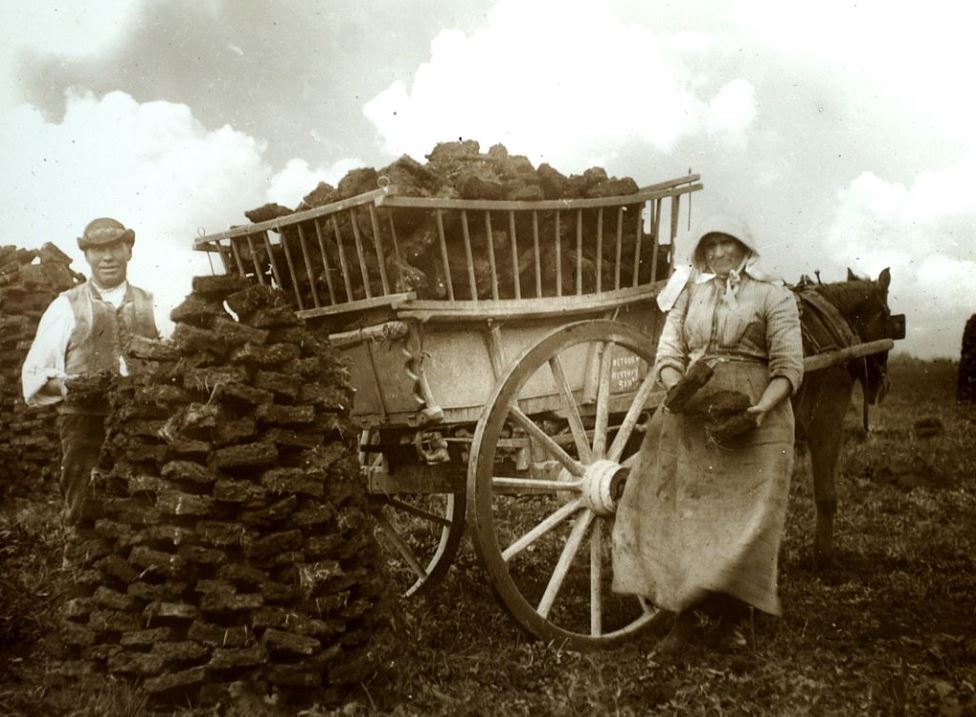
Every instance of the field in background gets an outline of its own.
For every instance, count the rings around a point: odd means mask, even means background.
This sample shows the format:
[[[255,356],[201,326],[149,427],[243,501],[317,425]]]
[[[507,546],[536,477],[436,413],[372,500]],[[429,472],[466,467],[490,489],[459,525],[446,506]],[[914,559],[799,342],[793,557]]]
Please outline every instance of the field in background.
[[[487,715],[721,714],[726,715],[976,715],[976,407],[954,403],[955,363],[895,358],[891,364],[892,392],[881,408],[872,408],[872,431],[862,434],[859,406],[852,406],[846,420],[848,439],[838,484],[841,503],[837,519],[838,566],[824,574],[813,570],[810,546],[814,514],[808,477],[796,476],[781,563],[781,595],[785,612],[781,619],[757,618],[753,625],[756,648],[738,655],[695,652],[677,664],[658,664],[650,655],[652,636],[610,652],[579,654],[529,640],[516,630],[489,593],[470,549],[465,549],[442,586],[430,596],[402,603],[397,621],[404,648],[394,663],[342,708],[310,707],[304,714]],[[57,644],[52,635],[56,609],[64,590],[53,487],[3,504],[0,520],[0,714],[133,716],[150,714],[137,691],[104,679],[76,685],[58,671]],[[288,714],[245,694],[223,714]]]

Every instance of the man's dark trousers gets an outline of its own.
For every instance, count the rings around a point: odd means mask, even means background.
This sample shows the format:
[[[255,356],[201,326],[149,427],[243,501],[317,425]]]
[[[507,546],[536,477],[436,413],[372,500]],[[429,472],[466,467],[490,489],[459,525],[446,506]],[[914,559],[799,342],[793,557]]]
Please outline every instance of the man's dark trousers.
[[[105,416],[79,413],[62,413],[59,417],[62,455],[61,462],[60,487],[65,502],[63,516],[64,526],[75,527],[91,513],[87,506],[90,489],[91,470],[97,465],[99,454],[105,438]]]

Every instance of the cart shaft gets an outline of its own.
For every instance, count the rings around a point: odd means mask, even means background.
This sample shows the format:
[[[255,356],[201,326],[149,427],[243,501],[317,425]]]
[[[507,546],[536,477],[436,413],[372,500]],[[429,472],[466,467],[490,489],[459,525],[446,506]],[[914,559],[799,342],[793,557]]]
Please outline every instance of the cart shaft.
[[[822,369],[872,354],[888,351],[894,348],[894,341],[890,339],[882,339],[874,341],[857,344],[846,348],[814,355],[804,359],[804,371],[809,372]]]

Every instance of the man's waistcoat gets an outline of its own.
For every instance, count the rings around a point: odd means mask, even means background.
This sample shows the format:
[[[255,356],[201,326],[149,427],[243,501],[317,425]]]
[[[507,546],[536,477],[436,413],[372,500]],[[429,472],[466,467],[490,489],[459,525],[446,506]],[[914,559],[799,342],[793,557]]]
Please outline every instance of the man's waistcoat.
[[[75,325],[66,349],[65,367],[68,375],[108,371],[114,373],[119,373],[120,358],[129,339],[133,335],[148,338],[158,338],[158,331],[154,320],[152,295],[147,292],[129,284],[123,302],[117,310],[110,302],[102,300],[89,281],[64,292],[73,310]]]

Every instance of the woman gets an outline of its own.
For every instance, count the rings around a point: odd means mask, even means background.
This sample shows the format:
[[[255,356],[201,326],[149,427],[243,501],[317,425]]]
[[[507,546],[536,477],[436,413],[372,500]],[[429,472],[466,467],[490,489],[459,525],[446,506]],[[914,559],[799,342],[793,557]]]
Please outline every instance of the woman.
[[[661,335],[654,368],[658,381],[668,390],[680,381],[693,361],[705,361],[715,373],[678,415],[659,409],[653,416],[618,507],[614,536],[614,590],[646,596],[656,605],[677,614],[673,629],[657,648],[661,652],[675,651],[688,642],[703,640],[702,623],[719,625],[710,633],[718,647],[745,646],[739,624],[751,606],[766,613],[780,614],[777,592],[777,557],[785,516],[793,456],[794,418],[788,397],[799,388],[803,371],[800,323],[792,292],[764,279],[754,265],[759,256],[756,241],[742,221],[722,216],[709,221],[697,235],[690,273],[676,272],[658,300],[669,313]],[[721,446],[711,439],[696,409],[718,390],[746,393],[751,405],[747,410],[756,427]]]

